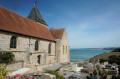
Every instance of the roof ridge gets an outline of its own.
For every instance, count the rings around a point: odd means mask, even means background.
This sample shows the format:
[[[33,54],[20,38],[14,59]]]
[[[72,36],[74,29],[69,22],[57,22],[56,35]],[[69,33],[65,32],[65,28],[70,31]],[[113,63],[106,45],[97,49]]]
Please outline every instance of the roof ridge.
[[[1,6],[0,7],[1,8],[2,8],[7,10],[11,12],[24,18],[28,20],[31,20],[33,22],[37,23],[41,25],[42,25],[44,24],[40,23],[34,21],[23,16],[14,12],[15,11],[12,11]]]
[[[44,24],[36,22],[23,16],[14,12],[15,11],[12,11],[1,6],[0,7],[1,8],[5,9],[11,12],[24,18],[28,20],[32,21],[41,25],[45,25]]]
[[[48,29],[51,30],[57,30],[66,29],[64,28],[58,28],[56,29],[52,28]]]

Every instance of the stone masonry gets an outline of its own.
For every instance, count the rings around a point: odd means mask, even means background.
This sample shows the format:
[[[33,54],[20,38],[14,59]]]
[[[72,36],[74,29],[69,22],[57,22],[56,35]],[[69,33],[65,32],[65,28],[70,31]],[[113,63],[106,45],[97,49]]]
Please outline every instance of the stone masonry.
[[[37,6],[34,6],[31,11],[28,17],[27,18],[23,17],[20,15],[13,12],[2,7],[0,7],[0,13],[1,11],[0,20],[0,52],[4,51],[8,51],[12,52],[15,56],[15,63],[9,64],[7,68],[8,69],[13,70],[17,70],[23,67],[27,67],[32,69],[35,70],[41,70],[41,68],[52,65],[56,64],[65,63],[70,61],[70,57],[69,42],[67,36],[67,34],[65,28],[55,29],[53,27],[53,30],[48,29],[48,26],[42,17],[39,11]],[[11,40],[12,37],[12,42]],[[38,47],[38,51],[37,49]]]
[[[55,42],[43,40],[35,38],[32,38],[30,37],[17,34],[11,33],[0,31],[0,51],[10,51],[14,53],[15,55],[15,60],[18,61],[24,61],[24,66],[26,66],[28,64],[37,65],[41,65],[54,64],[55,62]],[[16,49],[10,48],[10,40],[12,36],[16,36],[17,38],[17,47],[15,48]],[[33,50],[35,49],[35,41],[38,40],[39,42],[39,50],[37,51]],[[52,53],[48,54],[48,44],[51,43],[51,52]],[[40,64],[37,62],[38,60],[37,56],[40,55]],[[31,47],[32,49],[30,50],[29,44],[30,43],[29,40],[31,41]],[[30,55],[30,52],[31,50],[32,55]]]
[[[59,63],[63,63],[71,61],[68,59],[70,59],[69,54],[70,56],[69,43],[66,32],[65,30],[62,37],[62,39],[56,39],[57,43],[56,41],[56,45],[57,49],[56,47],[57,55],[57,60]]]

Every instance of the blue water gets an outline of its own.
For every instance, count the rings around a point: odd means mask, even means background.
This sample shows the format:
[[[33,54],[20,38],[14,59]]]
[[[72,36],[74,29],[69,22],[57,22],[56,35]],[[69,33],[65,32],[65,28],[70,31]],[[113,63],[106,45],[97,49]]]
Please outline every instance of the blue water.
[[[98,49],[70,49],[70,61],[83,60],[88,59],[95,56],[105,52],[110,52],[112,50],[108,50]]]

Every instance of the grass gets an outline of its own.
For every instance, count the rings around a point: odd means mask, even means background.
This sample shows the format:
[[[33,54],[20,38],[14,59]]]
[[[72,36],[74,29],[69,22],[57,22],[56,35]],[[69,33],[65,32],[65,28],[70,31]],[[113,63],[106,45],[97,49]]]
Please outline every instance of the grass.
[[[108,59],[108,57],[112,55],[116,55],[119,56],[120,54],[120,52],[110,52],[108,53],[104,53],[97,55],[90,59],[91,60],[104,59]]]
[[[52,74],[56,76],[56,79],[66,79],[56,71],[49,70],[49,71],[44,72],[47,73]]]

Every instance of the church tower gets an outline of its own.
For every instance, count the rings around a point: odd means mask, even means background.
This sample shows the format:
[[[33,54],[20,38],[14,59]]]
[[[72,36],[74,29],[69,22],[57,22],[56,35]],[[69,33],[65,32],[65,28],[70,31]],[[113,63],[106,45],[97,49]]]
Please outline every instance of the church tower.
[[[30,13],[27,17],[28,18],[36,22],[38,22],[46,26],[48,26],[42,17],[37,6],[37,1],[35,1],[34,7],[32,9]]]

